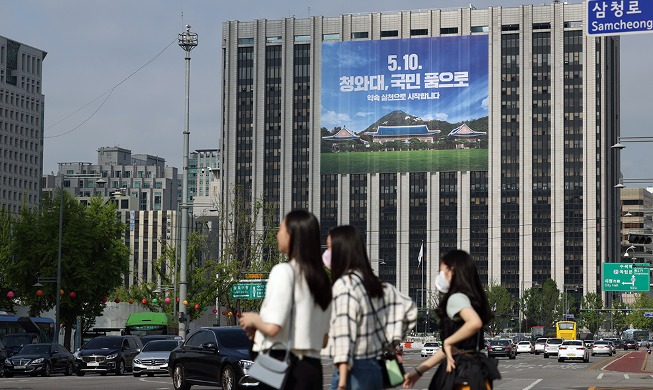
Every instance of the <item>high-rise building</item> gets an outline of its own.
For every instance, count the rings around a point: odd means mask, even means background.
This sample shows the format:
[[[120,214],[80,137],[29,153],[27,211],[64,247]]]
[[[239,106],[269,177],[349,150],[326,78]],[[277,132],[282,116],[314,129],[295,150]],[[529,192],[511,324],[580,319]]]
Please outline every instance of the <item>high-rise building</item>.
[[[21,207],[26,206],[31,209],[40,203],[41,192],[40,181],[42,176],[44,95],[41,90],[42,82],[42,65],[46,52],[16,41],[0,36],[0,184],[0,206],[12,213],[17,213]]]
[[[618,156],[610,149],[619,135],[619,37],[586,37],[584,5],[555,2],[548,5],[365,13],[300,19],[232,21],[223,24],[222,107],[222,194],[239,185],[250,200],[261,196],[277,208],[279,217],[294,208],[306,208],[319,216],[324,236],[332,226],[351,223],[362,231],[372,263],[380,276],[411,295],[421,306],[428,305],[441,254],[458,247],[474,254],[483,282],[503,285],[515,296],[552,278],[561,290],[574,286],[576,298],[601,289],[601,262],[619,260],[619,200],[614,188],[619,170]],[[417,262],[423,245],[423,262]]]
[[[219,172],[220,156],[220,149],[199,149],[190,153],[188,161],[188,199],[193,203],[196,196],[208,197],[211,190],[210,186]]]

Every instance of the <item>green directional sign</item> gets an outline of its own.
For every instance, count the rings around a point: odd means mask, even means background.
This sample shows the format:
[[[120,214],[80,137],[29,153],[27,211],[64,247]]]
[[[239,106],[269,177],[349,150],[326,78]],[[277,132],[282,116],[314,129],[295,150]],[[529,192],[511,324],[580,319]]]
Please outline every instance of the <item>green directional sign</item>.
[[[603,291],[634,292],[648,292],[650,288],[650,265],[647,263],[603,263]]]
[[[263,299],[265,296],[266,282],[243,282],[233,284],[230,290],[230,294],[232,299]]]

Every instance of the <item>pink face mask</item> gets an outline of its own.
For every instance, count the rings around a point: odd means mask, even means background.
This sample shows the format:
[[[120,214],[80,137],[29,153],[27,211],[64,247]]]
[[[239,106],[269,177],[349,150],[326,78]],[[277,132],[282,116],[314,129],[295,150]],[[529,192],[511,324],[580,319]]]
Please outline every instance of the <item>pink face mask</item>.
[[[322,255],[322,259],[324,264],[327,268],[331,269],[331,251],[332,250],[328,249],[324,251]]]

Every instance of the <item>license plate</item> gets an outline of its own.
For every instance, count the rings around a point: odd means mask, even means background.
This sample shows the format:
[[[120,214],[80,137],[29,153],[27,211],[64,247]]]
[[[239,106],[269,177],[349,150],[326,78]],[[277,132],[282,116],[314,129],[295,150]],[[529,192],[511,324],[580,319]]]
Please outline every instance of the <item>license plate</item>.
[[[568,356],[575,357],[576,355],[577,354],[571,353],[569,353]]]
[[[15,366],[14,368],[19,370],[23,370],[27,368],[25,365],[18,365],[20,366]]]
[[[97,362],[89,362],[88,361],[87,366],[92,367],[98,367],[99,365],[99,363]]]
[[[156,370],[160,368],[157,366],[151,366],[146,368],[149,370]]]

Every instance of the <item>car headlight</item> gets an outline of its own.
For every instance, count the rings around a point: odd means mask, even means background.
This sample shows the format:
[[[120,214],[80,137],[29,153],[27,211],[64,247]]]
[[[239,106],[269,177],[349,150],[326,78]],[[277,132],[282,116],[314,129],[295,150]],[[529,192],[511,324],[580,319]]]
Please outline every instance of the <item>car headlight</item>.
[[[7,366],[13,365],[11,361],[12,360],[7,359],[4,361],[4,365]]]
[[[80,351],[77,351],[73,353],[73,357],[76,359],[81,359],[79,352]]]
[[[119,355],[116,353],[112,354],[106,356],[106,360],[113,360]]]
[[[41,364],[43,363],[45,359],[43,358],[36,358],[38,359],[34,359],[30,364]]]
[[[135,358],[134,361],[135,364],[141,364],[141,360],[137,358]]]
[[[252,366],[253,362],[254,361],[248,360],[239,360],[238,363],[240,367],[244,370],[246,370],[250,368]]]

